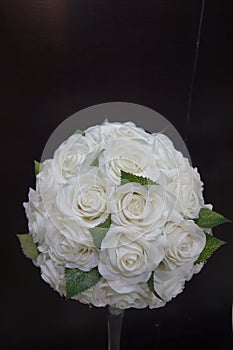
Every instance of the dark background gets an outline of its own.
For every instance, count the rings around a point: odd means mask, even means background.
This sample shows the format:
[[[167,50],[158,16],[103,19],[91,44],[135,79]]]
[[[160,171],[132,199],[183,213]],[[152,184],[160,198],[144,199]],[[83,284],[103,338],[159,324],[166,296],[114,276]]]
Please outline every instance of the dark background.
[[[6,350],[69,349],[106,349],[106,329],[105,310],[89,308],[76,302],[62,299],[40,279],[39,271],[21,253],[15,234],[27,232],[27,225],[21,203],[27,199],[28,186],[34,186],[33,159],[40,159],[44,146],[52,131],[65,119],[76,111],[95,104],[114,101],[132,102],[150,107],[165,116],[184,137],[196,41],[202,1],[193,0],[158,1],[94,0],[33,0],[1,0],[1,41],[1,120],[2,124],[1,185],[2,218],[1,223],[1,279],[2,305],[1,348]],[[232,203],[232,176],[233,172],[232,145],[233,134],[232,71],[233,5],[231,1],[210,0],[206,3],[195,82],[187,143],[194,165],[198,167],[205,185],[206,202],[215,204],[215,210],[224,213],[225,217],[233,218]],[[122,349],[232,349],[231,321],[233,244],[232,224],[227,224],[215,230],[216,236],[228,242],[209,261],[200,274],[187,283],[186,290],[164,308],[151,311],[128,310],[125,315],[122,338]]]

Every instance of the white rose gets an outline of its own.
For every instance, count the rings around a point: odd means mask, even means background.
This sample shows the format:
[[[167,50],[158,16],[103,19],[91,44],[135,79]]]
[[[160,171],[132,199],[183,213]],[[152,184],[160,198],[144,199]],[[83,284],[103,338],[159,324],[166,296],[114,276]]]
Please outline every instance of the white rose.
[[[63,220],[59,222],[55,216],[55,218],[51,218],[52,224],[50,224],[46,231],[46,244],[38,246],[39,250],[45,249],[43,245],[47,245],[48,253],[51,259],[55,262],[63,265],[68,268],[78,268],[84,271],[88,271],[93,267],[97,266],[98,262],[98,251],[94,245],[92,237],[89,231],[84,229],[77,224],[77,222],[63,218]]]
[[[94,145],[102,143],[104,143],[101,130],[102,130],[102,125],[95,125],[97,126],[92,126],[85,130],[85,137]]]
[[[176,170],[178,171],[174,175],[167,187],[168,191],[175,195],[177,199],[177,204],[176,208],[181,214],[187,218],[193,219],[198,218],[200,210],[204,205],[204,201],[202,191],[203,193],[203,184],[201,180],[200,181],[200,176],[196,168],[192,168],[189,164],[185,164]]]
[[[154,134],[154,146],[153,144],[154,153],[158,155],[157,161],[162,173],[166,176],[167,182],[166,180],[167,190],[177,197],[176,209],[184,216],[191,219],[197,218],[201,207],[204,207],[203,190],[203,184],[200,179],[200,176],[196,168],[193,169],[189,163],[188,159],[184,158],[181,152],[177,151],[174,147],[172,141],[166,136],[162,134]]]
[[[84,228],[90,228],[99,225],[105,221],[109,214],[109,201],[113,191],[112,184],[110,181],[100,169],[96,167],[86,167],[88,168],[83,168],[77,178],[73,178],[64,185],[58,193],[56,198],[57,210],[65,216],[77,222]]]
[[[153,134],[154,140],[153,146],[153,150],[154,152],[157,156],[158,163],[160,167],[166,175],[171,176],[174,174],[179,167],[185,163],[189,163],[187,159],[183,157],[182,153],[178,151],[174,148],[173,142],[165,135],[164,134],[156,133],[158,134]]]
[[[156,182],[164,187],[168,191],[168,185],[177,174],[179,169],[182,164],[186,161],[180,152],[176,151],[171,140],[167,136],[157,133],[159,134],[153,134],[154,140],[153,147],[152,145],[153,150],[158,166],[160,170],[160,178]],[[171,192],[173,195],[175,194]]]
[[[45,212],[40,194],[36,191],[30,188],[29,193],[29,201],[30,202],[22,204],[24,205],[26,215],[28,220],[28,225],[29,231],[32,235],[34,243],[41,243],[44,241],[45,233],[45,228],[47,217],[46,210]]]
[[[132,292],[119,294],[110,287],[107,281],[102,278],[96,285],[83,292],[79,294],[73,298],[85,304],[90,304],[97,307],[103,307],[107,305],[111,305],[113,307],[121,309],[125,309],[133,307],[136,308],[143,308],[147,307],[149,302],[151,298],[149,290],[147,284],[143,284],[141,283],[137,284]]]
[[[98,267],[101,275],[108,280],[109,285],[117,292],[121,293],[125,293],[133,291],[136,284],[147,281],[150,277],[151,273],[158,265],[164,257],[165,253],[165,249],[166,239],[162,236],[154,238],[153,235],[139,235],[135,230],[135,228],[130,228],[114,226],[112,225],[103,240],[101,245],[99,266]]]
[[[77,176],[80,170],[81,165],[85,162],[87,163],[87,158],[89,161],[89,166],[93,160],[97,157],[100,151],[100,147],[94,144],[86,137],[78,134],[74,134],[65,141],[56,151],[54,155],[54,159],[59,170],[63,177],[65,182],[74,176]]]
[[[144,142],[149,143],[149,144],[153,142],[153,138],[150,133],[145,132],[142,128],[136,127],[134,123],[130,122],[121,123],[119,122],[116,122],[112,123],[105,123],[101,126],[101,130],[102,138],[106,144],[114,139],[118,139],[119,143],[122,140],[128,140],[129,143],[133,140],[137,140],[139,142]]]
[[[131,173],[140,176],[147,177],[155,181],[159,178],[160,174],[159,168],[151,147],[149,145],[138,142],[139,141],[124,139],[117,139],[107,144],[105,150],[101,154],[99,158],[99,164],[104,170],[107,175],[115,184],[119,185],[120,183],[121,171]]]
[[[193,264],[189,263],[179,267],[172,271],[166,268],[163,264],[156,269],[153,276],[154,282],[154,289],[166,303],[183,291],[184,285],[185,285],[185,281],[190,279],[193,274]],[[158,298],[154,296],[150,304],[150,308],[154,308],[163,306],[165,304],[162,302],[158,302]]]
[[[37,261],[37,265],[40,266],[41,272],[41,276],[44,281],[50,285],[54,290],[58,291],[61,296],[66,294],[66,286],[64,266],[55,263],[49,258],[47,254],[42,254],[42,253],[38,256]]]
[[[44,208],[49,216],[52,211],[53,213],[54,204],[57,193],[61,187],[62,185],[62,177],[60,172],[54,159],[50,159],[45,161],[42,163],[42,169],[37,176],[37,178],[36,187],[37,191],[41,197]]]
[[[86,130],[85,134],[87,138],[96,143],[100,143],[102,142],[107,143],[115,139],[126,139],[130,142],[132,140],[137,140],[141,142],[153,143],[153,137],[149,133],[145,132],[142,128],[136,127],[134,123],[130,122],[121,123],[119,122],[104,122],[102,125],[91,127]]]
[[[169,269],[173,269],[178,266],[186,264],[190,262],[195,262],[204,248],[206,243],[206,237],[202,229],[199,228],[193,221],[189,220],[183,220],[179,223],[171,222],[167,223],[165,227],[165,231],[167,235],[168,242],[168,246],[164,260],[164,264],[165,263]]]
[[[110,288],[107,282],[107,281],[102,278],[95,285],[85,291],[80,293],[73,297],[72,298],[72,299],[80,301],[82,303],[86,304],[90,304],[97,307],[105,307],[109,302],[108,296],[108,292]]]
[[[116,292],[112,289],[109,289],[108,295],[109,301],[109,305],[110,305],[116,308],[123,309],[134,308],[141,309],[147,307],[150,301],[151,297],[149,289],[147,283],[138,283],[131,292],[120,294]]]
[[[172,208],[172,204],[166,194],[166,193],[162,187],[158,185],[148,186],[143,186],[137,183],[131,183],[133,182],[120,186],[116,189],[115,196],[111,203],[112,221],[118,225],[126,226],[130,225],[142,230],[145,232],[152,230],[153,228],[162,226],[168,219],[171,213]]]

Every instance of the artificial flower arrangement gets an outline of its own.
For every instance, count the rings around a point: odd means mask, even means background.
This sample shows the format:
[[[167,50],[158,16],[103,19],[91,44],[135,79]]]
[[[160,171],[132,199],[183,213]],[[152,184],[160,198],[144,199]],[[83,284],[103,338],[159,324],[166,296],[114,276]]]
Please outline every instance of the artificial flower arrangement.
[[[124,123],[116,122],[107,122],[91,127],[84,131],[78,130],[57,148],[52,159],[46,160],[42,163],[35,162],[36,190],[30,189],[28,203],[24,203],[26,214],[28,219],[29,233],[18,235],[24,253],[40,270],[42,279],[63,296],[98,307],[110,306],[121,309],[134,308],[157,308],[163,306],[183,290],[185,283],[201,270],[206,261],[224,242],[213,236],[212,228],[229,220],[212,210],[212,205],[205,204],[203,196],[203,185],[198,172],[181,153],[175,149],[171,140],[162,133],[151,134],[129,122]]]

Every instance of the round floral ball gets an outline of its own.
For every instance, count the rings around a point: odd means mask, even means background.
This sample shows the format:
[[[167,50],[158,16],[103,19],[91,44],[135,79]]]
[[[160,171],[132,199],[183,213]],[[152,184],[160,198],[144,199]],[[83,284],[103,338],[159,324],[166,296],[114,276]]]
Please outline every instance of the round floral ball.
[[[28,221],[30,244],[34,250],[33,261],[40,268],[42,279],[63,296],[99,307],[110,305],[119,309],[136,308],[155,308],[163,306],[183,290],[185,283],[202,268],[203,263],[195,264],[206,245],[206,233],[204,228],[199,227],[196,221],[202,208],[206,208],[203,197],[203,185],[198,172],[181,153],[175,149],[171,140],[162,133],[151,134],[131,123],[105,122],[103,124],[91,127],[83,132],[78,131],[61,144],[54,154],[53,158],[37,164],[36,190],[30,189],[28,202],[24,204]]]

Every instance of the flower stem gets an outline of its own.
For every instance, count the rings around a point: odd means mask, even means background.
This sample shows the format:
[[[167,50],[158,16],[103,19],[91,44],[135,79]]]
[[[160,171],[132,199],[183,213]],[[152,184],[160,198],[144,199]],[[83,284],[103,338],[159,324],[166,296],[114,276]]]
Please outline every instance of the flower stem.
[[[107,310],[107,314],[108,334],[108,350],[120,350],[120,345],[121,331],[122,323],[124,312],[125,311],[121,309],[108,306]]]

